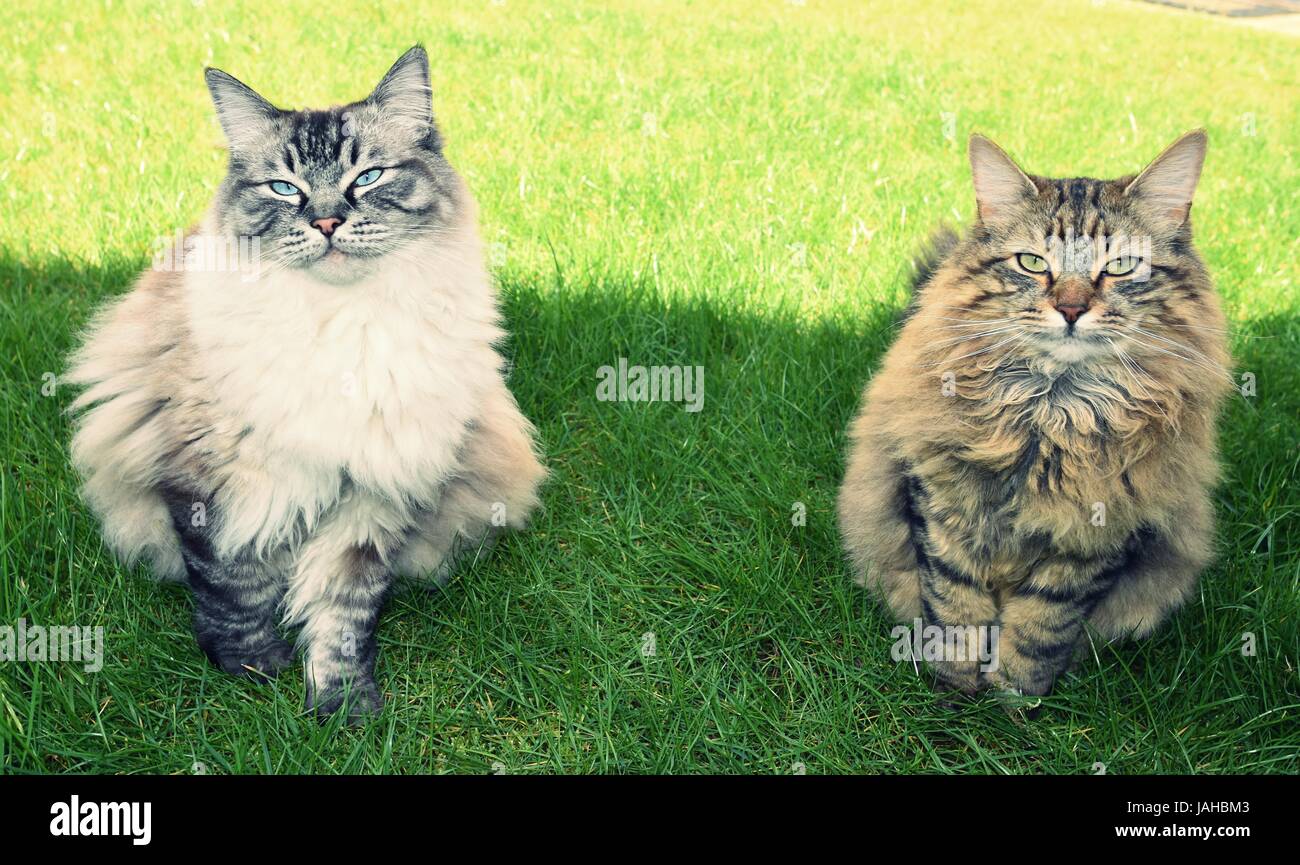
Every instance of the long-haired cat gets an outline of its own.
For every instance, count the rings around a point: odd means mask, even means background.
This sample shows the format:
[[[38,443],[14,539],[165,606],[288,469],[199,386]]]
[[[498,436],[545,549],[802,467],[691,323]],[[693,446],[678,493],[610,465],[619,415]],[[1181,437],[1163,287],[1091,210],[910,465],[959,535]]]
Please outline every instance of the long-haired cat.
[[[1108,639],[1146,636],[1189,596],[1213,549],[1211,490],[1217,476],[1215,417],[1231,385],[1224,316],[1205,267],[1194,249],[1189,215],[1207,144],[1203,131],[1181,137],[1140,174],[1115,180],[1055,179],[1027,175],[993,142],[975,135],[969,147],[979,217],[963,239],[943,232],[922,272],[902,330],[867,390],[864,407],[851,428],[852,449],[838,503],[840,528],[858,580],[875,591],[895,616],[946,642],[947,651],[927,654],[941,685],[969,693],[987,686],[1025,695],[1046,695],[1085,638],[1085,622]]]
[[[229,673],[272,676],[294,659],[276,624],[300,625],[309,706],[323,717],[345,705],[354,719],[383,705],[373,677],[376,620],[395,573],[443,578],[459,552],[478,548],[504,527],[520,527],[536,504],[544,471],[535,453],[532,430],[506,386],[497,303],[477,233],[474,199],[448,163],[432,113],[427,55],[418,45],[398,60],[366,100],[326,110],[282,111],[224,72],[210,68],[205,75],[229,149],[229,170],[201,227],[187,238],[176,266],[147,272],[129,293],[98,314],[69,376],[87,387],[72,406],[79,413],[72,451],[87,502],[101,519],[107,542],[124,563],[145,557],[158,577],[189,580],[198,645],[216,665]]]

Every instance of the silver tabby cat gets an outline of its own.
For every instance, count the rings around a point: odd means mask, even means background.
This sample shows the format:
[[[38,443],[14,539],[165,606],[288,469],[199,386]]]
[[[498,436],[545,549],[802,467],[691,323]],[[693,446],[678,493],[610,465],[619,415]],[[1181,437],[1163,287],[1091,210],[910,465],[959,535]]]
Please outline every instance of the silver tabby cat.
[[[85,499],[102,521],[107,543],[126,564],[144,557],[159,577],[187,580],[194,594],[197,643],[215,664],[233,674],[274,675],[294,658],[277,625],[300,625],[309,705],[324,717],[344,707],[356,718],[383,705],[373,677],[376,620],[395,573],[444,578],[460,551],[478,549],[501,529],[522,526],[535,506],[544,471],[536,455],[531,428],[506,387],[497,303],[477,233],[474,201],[448,162],[432,115],[427,55],[418,45],[401,57],[366,100],[326,110],[282,111],[224,72],[208,69],[207,80],[229,148],[229,170],[204,221],[187,237],[176,267],[148,271],[129,293],[100,312],[72,363],[70,379],[83,385],[72,448]]]

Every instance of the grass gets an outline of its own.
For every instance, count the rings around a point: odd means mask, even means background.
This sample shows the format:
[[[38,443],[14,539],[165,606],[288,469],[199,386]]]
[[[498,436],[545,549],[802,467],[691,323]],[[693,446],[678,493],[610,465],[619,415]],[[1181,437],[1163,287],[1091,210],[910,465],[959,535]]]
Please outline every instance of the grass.
[[[18,23],[0,33],[0,193],[5,215],[0,243],[0,455],[0,621],[104,626],[108,658],[98,675],[66,663],[0,664],[0,771],[30,772],[787,772],[1093,773],[1231,773],[1300,771],[1300,556],[1297,545],[1298,294],[1300,67],[1295,41],[1199,16],[1129,3],[893,2],[550,4],[422,4],[322,16],[314,5],[83,3],[52,14],[33,0],[19,0]],[[203,660],[189,631],[189,594],[117,567],[103,550],[66,461],[68,390],[41,393],[98,301],[126,290],[159,239],[196,220],[220,177],[223,158],[200,70],[218,64],[283,104],[324,104],[363,96],[401,50],[421,40],[433,56],[435,104],[454,161],[478,195],[511,330],[512,386],[540,432],[553,474],[537,526],[461,572],[442,593],[404,585],[381,620],[379,681],[389,700],[382,716],[360,730],[318,725],[303,714],[300,676],[261,686],[224,677]],[[1138,169],[1182,130],[1207,127],[1211,152],[1196,204],[1197,239],[1227,301],[1240,370],[1256,376],[1258,395],[1234,400],[1224,415],[1219,557],[1193,602],[1151,641],[1098,648],[1030,723],[1016,723],[991,698],[959,711],[941,708],[910,666],[890,661],[889,622],[847,578],[832,519],[848,420],[891,335],[914,251],[939,219],[968,221],[973,209],[963,142],[972,129],[990,134],[1036,172],[1112,176]],[[633,363],[703,365],[705,409],[596,401],[596,369],[625,356]],[[806,526],[792,525],[795,502],[806,506]]]

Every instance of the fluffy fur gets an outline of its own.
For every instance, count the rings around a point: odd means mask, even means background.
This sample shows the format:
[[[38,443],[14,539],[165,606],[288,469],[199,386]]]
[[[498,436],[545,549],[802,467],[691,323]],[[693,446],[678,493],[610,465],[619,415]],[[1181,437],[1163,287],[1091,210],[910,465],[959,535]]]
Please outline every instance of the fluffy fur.
[[[1205,135],[1197,131],[1181,138],[1137,178],[1056,180],[1026,175],[992,142],[975,136],[970,151],[980,217],[964,238],[941,234],[899,335],[871,383],[851,431],[852,447],[838,505],[842,536],[856,574],[900,620],[957,628],[997,626],[996,670],[980,671],[977,645],[933,665],[942,685],[970,693],[990,685],[1035,696],[1047,693],[1083,641],[1085,621],[1107,638],[1147,635],[1190,595],[1213,550],[1211,489],[1217,477],[1215,420],[1231,384],[1223,314],[1205,268],[1192,246],[1189,209],[1205,151]]]
[[[375,709],[382,702],[372,678],[375,621],[394,573],[443,578],[462,549],[477,548],[506,526],[521,527],[535,506],[544,472],[534,451],[531,428],[506,387],[496,300],[477,234],[473,198],[445,161],[429,108],[427,58],[418,47],[399,60],[367,101],[321,112],[282,112],[224,73],[210,70],[207,77],[231,148],[231,168],[213,207],[186,247],[214,238],[258,236],[268,259],[252,266],[147,272],[131,292],[101,312],[72,363],[71,379],[84,385],[72,452],[87,501],[102,521],[107,542],[124,563],[144,557],[159,577],[188,580],[195,593],[195,635],[212,661],[231,673],[273,674],[293,659],[274,622],[300,626],[310,704],[324,715],[339,709],[346,693],[354,716]],[[274,177],[291,181],[301,195],[282,197],[266,187]],[[371,166],[382,166],[381,179],[365,188],[348,185]],[[310,223],[328,214],[345,218],[330,236]]]

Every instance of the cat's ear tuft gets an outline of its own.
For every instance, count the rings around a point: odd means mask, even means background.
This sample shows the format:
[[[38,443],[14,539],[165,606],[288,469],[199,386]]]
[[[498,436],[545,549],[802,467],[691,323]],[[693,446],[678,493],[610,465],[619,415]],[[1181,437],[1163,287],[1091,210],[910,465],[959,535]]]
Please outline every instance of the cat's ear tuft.
[[[1035,194],[1037,190],[1032,181],[1000,147],[984,136],[972,134],[969,144],[969,154],[980,220],[987,220],[998,217],[1010,207]]]
[[[1187,220],[1207,150],[1207,137],[1204,130],[1198,129],[1185,134],[1167,148],[1126,187],[1125,191],[1128,196],[1151,207],[1159,217],[1169,219],[1179,225]]]
[[[424,48],[417,44],[404,53],[393,65],[370,95],[367,101],[384,109],[386,116],[410,121],[427,127],[432,125],[431,86],[428,57]]]
[[[218,119],[232,150],[246,146],[264,135],[270,120],[278,114],[279,110],[249,87],[223,71],[210,67],[205,70],[205,79],[216,109]]]

